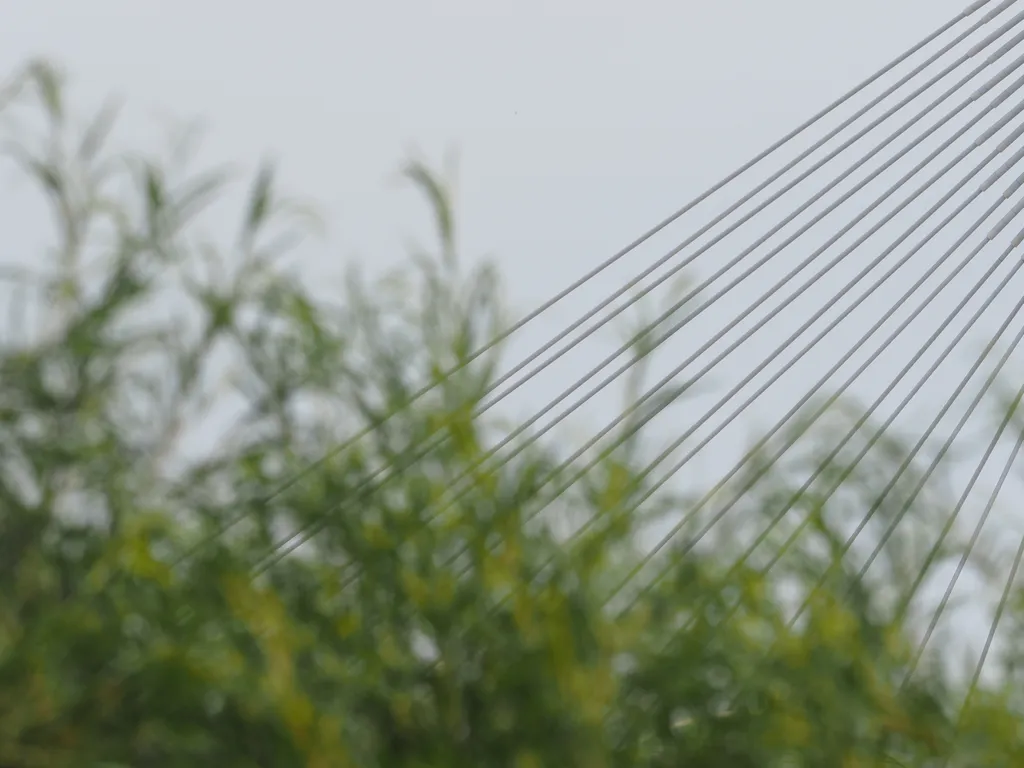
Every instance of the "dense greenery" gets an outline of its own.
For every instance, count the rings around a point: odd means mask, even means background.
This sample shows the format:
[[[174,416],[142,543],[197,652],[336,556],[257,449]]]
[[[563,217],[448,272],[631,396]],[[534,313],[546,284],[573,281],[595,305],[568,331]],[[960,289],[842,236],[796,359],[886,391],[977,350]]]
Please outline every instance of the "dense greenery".
[[[565,437],[532,441],[527,432],[490,454],[509,426],[474,414],[501,370],[500,347],[474,355],[506,327],[495,271],[460,264],[444,186],[419,165],[408,172],[436,213],[440,247],[398,278],[368,281],[353,274],[340,307],[316,299],[284,265],[312,221],[302,206],[281,197],[268,166],[248,188],[236,237],[219,239],[231,177],[221,171],[189,173],[178,144],[166,159],[105,148],[114,113],[106,110],[78,131],[53,70],[36,64],[5,94],[9,158],[38,185],[55,219],[50,250],[11,262],[34,270],[3,301],[7,325],[0,369],[0,766],[630,766],[747,766],[1024,765],[1024,719],[1011,647],[999,685],[984,683],[969,696],[964,676],[927,656],[908,679],[917,646],[902,609],[919,572],[961,552],[955,529],[932,558],[950,503],[931,492],[909,499],[914,470],[879,503],[878,494],[905,450],[888,436],[855,468],[850,459],[872,434],[871,423],[825,467],[820,460],[857,415],[838,407],[822,422],[793,424],[799,447],[788,463],[763,467],[770,445],[752,459],[748,473],[765,473],[730,516],[729,535],[691,540],[701,517],[643,569],[639,535],[687,512],[703,488],[664,490],[637,504],[650,488],[643,461],[656,447],[627,423],[602,449],[570,463]],[[863,551],[837,559],[851,519],[871,506],[878,516],[863,536],[874,544],[893,531],[864,579],[857,578]],[[783,510],[787,513],[750,557],[738,563],[745,547]],[[792,623],[792,598],[822,581],[805,613]],[[645,336],[637,335],[637,382],[643,382]],[[821,469],[817,481],[798,493],[809,472]],[[788,538],[786,554],[767,567]]]

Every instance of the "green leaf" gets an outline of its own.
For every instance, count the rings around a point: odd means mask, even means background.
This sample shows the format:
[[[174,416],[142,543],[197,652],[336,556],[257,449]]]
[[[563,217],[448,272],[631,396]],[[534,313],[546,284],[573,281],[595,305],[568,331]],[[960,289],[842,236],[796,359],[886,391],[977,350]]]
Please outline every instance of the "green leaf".
[[[250,191],[244,227],[244,239],[251,241],[266,222],[273,206],[273,189],[275,174],[275,167],[270,161],[265,161],[258,172]]]
[[[94,160],[109,137],[121,109],[120,102],[108,102],[99,112],[84,132],[79,144],[78,155],[81,159],[87,162]]]

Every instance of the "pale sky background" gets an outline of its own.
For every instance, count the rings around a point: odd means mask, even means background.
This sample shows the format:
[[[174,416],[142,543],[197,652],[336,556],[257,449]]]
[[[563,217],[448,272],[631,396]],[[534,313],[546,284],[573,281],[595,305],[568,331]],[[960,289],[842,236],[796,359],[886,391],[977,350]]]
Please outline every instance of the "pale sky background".
[[[331,227],[331,244],[309,270],[334,272],[350,257],[375,266],[399,264],[409,236],[428,234],[420,202],[396,186],[396,170],[412,150],[436,164],[450,148],[459,152],[458,210],[463,251],[470,258],[491,253],[500,266],[517,309],[530,310],[964,9],[967,0],[864,0],[842,3],[802,0],[693,2],[528,0],[504,4],[443,0],[422,3],[231,0],[156,2],[117,0],[0,0],[0,71],[10,72],[29,56],[47,55],[63,64],[71,76],[76,102],[94,106],[111,93],[128,99],[127,132],[143,135],[147,110],[204,119],[209,157],[255,162],[266,151],[279,158],[287,187],[317,200]],[[523,348],[542,342],[694,229],[683,221],[645,255],[624,263],[536,324]],[[540,404],[583,371],[578,361],[547,383],[537,385],[521,405]],[[5,241],[19,245],[21,217],[2,215]],[[879,383],[907,358],[904,349],[874,375]],[[615,402],[606,400],[588,413],[603,424]],[[767,425],[782,394],[758,416]],[[733,373],[752,367],[748,355],[733,364]],[[742,183],[728,192],[730,202],[752,185]],[[589,350],[582,363],[596,364],[600,352]],[[911,340],[925,338],[938,313]],[[800,382],[820,375],[820,360]]]
[[[434,162],[450,147],[460,153],[459,200],[466,253],[494,252],[523,306],[532,306],[579,275],[960,11],[964,0],[871,0],[855,3],[731,0],[697,3],[530,0],[507,4],[454,1],[357,3],[238,1],[204,2],[4,0],[0,28],[0,71],[10,71],[30,55],[49,54],[68,66],[79,99],[91,104],[110,93],[127,96],[133,115],[151,108],[184,117],[200,116],[210,126],[209,147],[214,156],[253,160],[268,149],[280,157],[290,185],[324,205],[339,243],[362,258],[395,260],[419,204],[396,192],[392,175],[412,147]]]

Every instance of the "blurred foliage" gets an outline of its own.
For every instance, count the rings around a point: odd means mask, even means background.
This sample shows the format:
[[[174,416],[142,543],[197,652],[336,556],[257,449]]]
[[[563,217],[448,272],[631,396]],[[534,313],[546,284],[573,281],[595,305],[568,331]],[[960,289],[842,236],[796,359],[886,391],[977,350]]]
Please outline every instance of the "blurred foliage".
[[[502,424],[475,414],[501,371],[501,344],[478,353],[507,328],[496,274],[490,266],[464,269],[444,184],[421,165],[407,171],[434,211],[440,247],[380,281],[351,272],[342,302],[319,301],[285,265],[315,221],[305,206],[282,197],[269,164],[251,182],[231,238],[206,236],[206,220],[224,222],[231,173],[189,170],[181,141],[165,157],[107,149],[116,111],[107,108],[81,128],[70,118],[58,73],[37,63],[3,92],[7,156],[40,189],[55,222],[45,257],[25,259],[4,305],[41,309],[34,322],[11,320],[0,361],[0,766],[582,766],[1024,766],[1020,653],[1009,648],[998,683],[969,687],[936,650],[916,665],[916,636],[903,619],[919,573],[963,552],[956,530],[935,547],[950,505],[942,494],[913,492],[914,467],[891,493],[878,495],[907,450],[887,434],[856,467],[852,456],[872,435],[866,423],[847,449],[822,459],[858,415],[845,405],[772,439],[797,444],[788,462],[774,461],[768,440],[717,498],[738,489],[736,511],[700,543],[687,533],[642,569],[640,538],[694,503],[689,491],[666,490],[639,504],[650,485],[636,419],[585,459],[595,466],[571,484],[570,447],[521,435],[499,451]],[[879,545],[877,564],[858,577],[865,553],[841,544],[869,507],[876,516],[865,538]],[[628,393],[639,395],[650,344],[641,328]],[[609,603],[617,579],[636,570],[663,577],[633,581]],[[1007,624],[1022,622],[1024,600],[1015,592]],[[810,596],[796,620],[793,603]]]

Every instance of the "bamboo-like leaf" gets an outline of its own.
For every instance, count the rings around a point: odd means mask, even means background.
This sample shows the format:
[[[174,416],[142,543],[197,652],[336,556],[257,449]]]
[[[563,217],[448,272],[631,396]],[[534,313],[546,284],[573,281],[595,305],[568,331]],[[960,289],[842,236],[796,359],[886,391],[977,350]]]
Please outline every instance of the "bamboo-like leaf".
[[[58,124],[62,122],[64,117],[64,112],[62,88],[62,77],[56,68],[48,62],[40,60],[32,63],[29,67],[28,71],[37,88],[42,102],[51,120]]]
[[[267,161],[261,167],[257,174],[250,191],[244,226],[244,235],[247,240],[252,240],[265,223],[271,212],[274,204],[274,188],[275,170],[273,164]]]
[[[86,128],[79,143],[78,150],[78,155],[84,162],[93,162],[109,137],[121,110],[121,102],[108,102],[97,114],[93,120]]]

